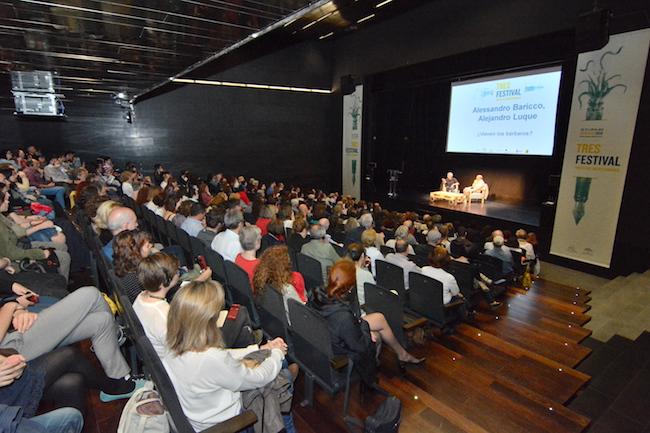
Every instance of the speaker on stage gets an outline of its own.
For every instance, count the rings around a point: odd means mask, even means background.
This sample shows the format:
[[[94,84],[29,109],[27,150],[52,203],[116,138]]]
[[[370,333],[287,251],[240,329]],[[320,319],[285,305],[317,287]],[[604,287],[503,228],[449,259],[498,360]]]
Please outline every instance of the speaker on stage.
[[[343,95],[348,95],[354,93],[355,89],[355,83],[354,79],[352,75],[345,75],[347,76],[342,76],[340,80],[340,88]]]
[[[586,52],[600,49],[608,43],[609,39],[609,30],[611,11],[607,10],[596,9],[590,12],[580,15],[576,26],[575,45],[577,52]]]

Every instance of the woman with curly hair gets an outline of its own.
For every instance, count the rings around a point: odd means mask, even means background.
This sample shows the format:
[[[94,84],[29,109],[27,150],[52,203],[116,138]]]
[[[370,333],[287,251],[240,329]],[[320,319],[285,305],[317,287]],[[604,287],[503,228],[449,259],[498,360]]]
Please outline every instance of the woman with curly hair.
[[[269,285],[283,295],[285,302],[289,298],[295,299],[303,303],[307,301],[303,276],[297,272],[292,272],[290,260],[287,247],[283,245],[270,247],[263,253],[255,270],[253,281],[253,289],[256,296],[261,295],[265,289],[265,285]]]
[[[144,231],[136,229],[119,233],[113,240],[113,263],[115,272],[130,301],[133,302],[142,289],[137,277],[137,270],[139,264],[142,260],[150,255],[153,247],[150,234]]]

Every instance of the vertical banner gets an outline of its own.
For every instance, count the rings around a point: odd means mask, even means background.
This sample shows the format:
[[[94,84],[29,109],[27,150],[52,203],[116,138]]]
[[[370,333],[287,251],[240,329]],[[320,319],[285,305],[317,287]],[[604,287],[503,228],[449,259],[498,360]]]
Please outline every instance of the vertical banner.
[[[360,195],[361,173],[361,145],[363,90],[363,85],[357,85],[353,94],[343,96],[343,121],[342,166],[342,191],[344,195],[349,195],[359,199]]]
[[[580,54],[578,58],[564,159],[551,246],[551,254],[609,268],[611,259],[642,87],[643,83],[650,39],[650,28],[612,36],[608,44],[600,50]]]

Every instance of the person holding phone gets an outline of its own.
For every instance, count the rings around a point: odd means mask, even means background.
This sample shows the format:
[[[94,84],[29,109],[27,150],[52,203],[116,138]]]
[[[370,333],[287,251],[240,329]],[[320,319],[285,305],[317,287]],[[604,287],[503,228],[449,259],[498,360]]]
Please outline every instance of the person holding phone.
[[[250,348],[236,350],[226,350],[222,333],[216,325],[225,303],[225,295],[221,285],[213,281],[190,283],[179,290],[171,303],[168,317],[166,341],[168,352],[163,359],[163,363],[175,388],[184,411],[195,430],[201,431],[239,414],[242,409],[241,392],[262,387],[273,381],[280,372],[287,349],[286,343],[280,337],[266,344],[271,353],[258,367],[251,368],[242,363],[241,359],[256,349]]]

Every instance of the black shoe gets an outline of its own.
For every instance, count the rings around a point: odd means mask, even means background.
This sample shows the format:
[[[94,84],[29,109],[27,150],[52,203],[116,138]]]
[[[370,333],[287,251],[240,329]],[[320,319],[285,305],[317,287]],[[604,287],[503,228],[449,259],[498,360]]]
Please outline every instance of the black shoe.
[[[399,361],[399,367],[402,372],[404,372],[405,371],[407,366],[422,366],[427,358],[422,357],[424,358],[415,358],[414,360],[410,361]]]

